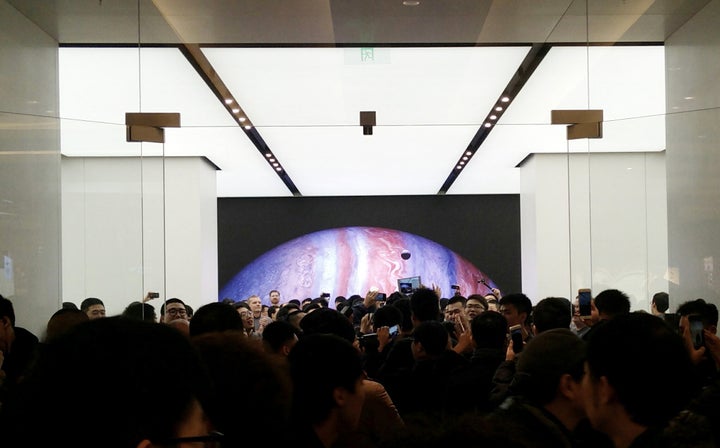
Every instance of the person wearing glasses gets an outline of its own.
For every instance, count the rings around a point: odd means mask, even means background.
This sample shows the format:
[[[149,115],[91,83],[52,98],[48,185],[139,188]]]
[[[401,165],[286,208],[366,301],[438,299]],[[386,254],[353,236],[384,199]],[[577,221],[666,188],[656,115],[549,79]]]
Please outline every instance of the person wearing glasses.
[[[188,320],[187,309],[183,301],[177,298],[169,298],[161,307],[161,322],[165,323],[169,323],[174,320],[181,319]]]

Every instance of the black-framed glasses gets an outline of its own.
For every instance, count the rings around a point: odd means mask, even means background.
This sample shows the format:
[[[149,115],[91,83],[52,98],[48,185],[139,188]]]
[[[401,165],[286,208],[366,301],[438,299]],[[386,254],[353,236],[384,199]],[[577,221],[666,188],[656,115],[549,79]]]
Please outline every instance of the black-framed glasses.
[[[187,310],[183,308],[172,308],[174,309],[170,309],[166,310],[166,313],[172,315],[185,315],[187,314]]]
[[[185,437],[169,439],[153,442],[153,445],[159,447],[174,447],[182,445],[192,444],[193,447],[214,448],[221,448],[224,438],[224,434],[216,431],[211,431],[210,433],[204,436]]]

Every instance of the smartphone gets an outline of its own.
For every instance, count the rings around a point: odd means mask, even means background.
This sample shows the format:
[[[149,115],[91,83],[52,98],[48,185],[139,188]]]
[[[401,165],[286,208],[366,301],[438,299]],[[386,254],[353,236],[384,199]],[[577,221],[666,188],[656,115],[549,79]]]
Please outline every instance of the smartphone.
[[[582,318],[586,319],[590,318],[591,312],[591,303],[592,299],[591,294],[591,289],[582,288],[578,290],[579,309],[579,313]]]
[[[396,336],[399,332],[399,326],[397,325],[395,325],[389,328],[389,330],[390,336],[392,337]]]
[[[512,344],[512,348],[514,353],[516,354],[520,353],[523,349],[523,345],[522,326],[518,324],[510,327],[509,328]]]
[[[704,325],[702,319],[700,315],[689,315],[688,318],[689,323],[692,342],[695,349],[698,349],[704,345],[704,340],[703,333]]]
[[[382,302],[386,301],[387,297],[388,296],[384,293],[377,293],[376,297],[376,301],[380,301]]]

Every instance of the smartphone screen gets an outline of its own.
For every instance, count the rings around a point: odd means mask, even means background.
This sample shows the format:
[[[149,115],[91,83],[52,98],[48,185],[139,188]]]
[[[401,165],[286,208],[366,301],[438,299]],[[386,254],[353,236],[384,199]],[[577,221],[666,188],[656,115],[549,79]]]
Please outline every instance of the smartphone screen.
[[[704,340],[703,333],[704,325],[702,321],[700,316],[694,315],[690,315],[688,319],[690,327],[691,338],[693,343],[694,348],[698,349],[704,345]]]
[[[519,325],[514,325],[509,329],[512,343],[512,349],[515,354],[520,353],[523,349],[523,344],[522,327]]]
[[[591,301],[592,299],[591,294],[591,290],[587,289],[582,289],[578,291],[579,309],[580,316],[591,316]]]
[[[391,337],[397,335],[399,331],[399,326],[397,325],[395,325],[389,328],[389,332]]]

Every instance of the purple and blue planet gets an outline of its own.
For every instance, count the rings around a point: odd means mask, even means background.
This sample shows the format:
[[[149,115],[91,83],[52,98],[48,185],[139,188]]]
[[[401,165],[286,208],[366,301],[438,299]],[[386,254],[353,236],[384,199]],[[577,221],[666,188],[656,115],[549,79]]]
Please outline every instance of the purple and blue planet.
[[[459,285],[461,295],[485,294],[490,291],[480,280],[495,288],[494,282],[470,262],[445,246],[417,235],[396,230],[374,227],[344,227],[313,232],[289,241],[266,252],[241,270],[221,289],[219,300],[230,298],[237,301],[246,299],[252,295],[259,295],[265,304],[269,304],[268,293],[275,289],[280,291],[282,301],[319,297],[322,292],[329,293],[332,299],[339,295],[347,297],[354,294],[364,296],[367,291],[376,289],[389,295],[398,289],[398,279],[420,275],[423,285],[430,287],[434,284],[440,287],[444,298],[454,295],[451,285]]]

